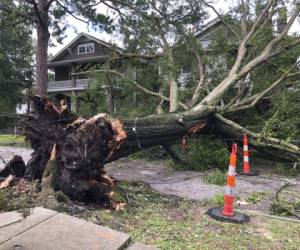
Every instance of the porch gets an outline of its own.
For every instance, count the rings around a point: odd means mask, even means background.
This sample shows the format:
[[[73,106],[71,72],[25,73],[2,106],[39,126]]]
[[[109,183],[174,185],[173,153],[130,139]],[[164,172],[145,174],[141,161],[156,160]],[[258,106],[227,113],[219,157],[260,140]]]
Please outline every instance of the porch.
[[[80,91],[84,90],[88,88],[89,82],[90,79],[74,79],[72,80],[55,81],[51,81],[47,83],[47,91],[48,93],[55,92],[74,91]]]

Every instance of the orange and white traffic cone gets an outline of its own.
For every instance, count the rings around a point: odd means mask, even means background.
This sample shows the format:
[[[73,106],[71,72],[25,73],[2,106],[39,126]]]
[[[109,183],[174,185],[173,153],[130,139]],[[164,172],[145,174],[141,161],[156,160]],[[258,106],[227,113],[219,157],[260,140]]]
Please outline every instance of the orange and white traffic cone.
[[[233,144],[232,147],[232,151],[231,153],[229,166],[227,174],[227,183],[225,189],[224,201],[224,205],[223,209],[221,208],[217,208],[217,207],[209,209],[207,212],[208,215],[216,220],[225,221],[236,223],[244,223],[249,221],[250,217],[246,215],[242,214],[238,212],[234,212],[234,198],[236,182],[236,172],[237,148],[237,144]]]
[[[236,161],[237,145],[235,144],[233,144],[232,148],[232,152],[230,157],[230,161],[229,168],[227,174],[227,183],[225,189],[224,204],[223,215],[228,216],[233,216],[234,214],[233,212],[234,196],[236,181],[236,170],[235,172],[236,166]]]
[[[254,176],[259,175],[259,172],[257,171],[252,171],[250,170],[249,155],[248,141],[248,137],[247,134],[244,134],[243,141],[243,170],[242,172],[240,171],[237,173],[245,175]]]

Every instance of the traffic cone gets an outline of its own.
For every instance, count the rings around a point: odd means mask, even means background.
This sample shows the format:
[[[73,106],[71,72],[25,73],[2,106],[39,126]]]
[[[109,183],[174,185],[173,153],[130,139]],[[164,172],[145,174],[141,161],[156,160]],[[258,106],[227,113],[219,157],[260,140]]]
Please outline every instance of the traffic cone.
[[[227,174],[227,183],[225,189],[224,201],[224,205],[223,209],[221,208],[217,208],[217,207],[209,209],[207,212],[208,215],[216,220],[225,221],[236,223],[244,223],[249,221],[250,217],[246,215],[242,214],[238,212],[234,212],[234,197],[236,182],[236,164],[237,156],[236,158],[237,150],[237,144],[233,144],[232,147],[232,151],[231,153],[229,166]]]
[[[238,171],[239,174],[251,176],[255,176],[259,175],[259,172],[257,171],[251,171],[250,169],[249,156],[248,139],[247,134],[244,134],[243,141],[243,171]]]
[[[237,145],[235,144],[233,144],[232,148],[232,152],[230,158],[230,162],[227,174],[227,183],[225,188],[224,203],[223,215],[228,216],[232,216],[234,215],[233,210],[234,198],[234,194],[236,182],[235,176],[236,174],[235,167],[236,169],[236,159]]]

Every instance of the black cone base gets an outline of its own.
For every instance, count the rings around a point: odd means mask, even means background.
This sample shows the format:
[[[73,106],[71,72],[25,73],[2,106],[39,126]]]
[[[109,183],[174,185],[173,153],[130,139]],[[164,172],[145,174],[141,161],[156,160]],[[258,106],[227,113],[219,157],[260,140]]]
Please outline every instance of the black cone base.
[[[207,211],[207,214],[214,219],[221,221],[223,221],[228,222],[241,224],[246,223],[250,221],[250,217],[249,216],[238,212],[234,212],[234,215],[231,217],[230,217],[223,215],[223,209],[214,207],[216,208],[212,208]]]
[[[246,173],[242,171],[238,171],[236,172],[240,175],[255,176],[258,176],[259,175],[259,171],[254,171],[256,170],[252,171],[254,170],[250,171],[249,173]]]

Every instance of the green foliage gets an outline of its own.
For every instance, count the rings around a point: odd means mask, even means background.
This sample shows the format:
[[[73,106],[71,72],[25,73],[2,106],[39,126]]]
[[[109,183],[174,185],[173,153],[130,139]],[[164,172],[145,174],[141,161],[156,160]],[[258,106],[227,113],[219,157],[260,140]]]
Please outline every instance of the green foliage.
[[[133,242],[139,241],[149,245],[154,245],[160,249],[169,250],[179,250],[186,249],[190,250],[207,249],[255,249],[259,250],[270,249],[298,249],[299,241],[300,224],[276,220],[268,218],[262,217],[257,220],[253,219],[251,223],[242,225],[221,222],[211,219],[205,214],[208,208],[203,206],[202,202],[196,201],[192,201],[171,196],[162,195],[148,188],[148,186],[141,183],[127,183],[121,182],[119,191],[128,203],[127,204],[124,211],[109,211],[105,209],[88,209],[83,212],[79,216],[91,222],[129,233],[132,237]],[[224,198],[224,194],[218,194],[214,205],[222,207]]]
[[[26,23],[18,23],[18,19],[12,14],[7,16],[4,12],[0,11],[0,113],[15,113],[16,104],[21,100],[21,90],[30,87],[32,82],[32,53],[31,26]],[[21,8],[14,4],[14,1],[8,0],[2,0],[1,3],[6,5],[15,11],[17,11]],[[13,119],[9,119],[0,117],[0,127],[3,128],[8,124],[14,122]],[[11,26],[17,22],[18,24]]]
[[[188,151],[181,154],[179,147],[179,143],[175,145],[175,149],[182,157],[185,162],[188,162],[188,164],[177,166],[178,168],[185,169],[201,171],[217,168],[222,169],[227,169],[228,167],[229,152],[228,151],[225,144],[220,140],[216,140],[208,136],[202,136],[198,138],[193,138],[189,139],[189,147]]]
[[[249,195],[246,200],[248,203],[255,204],[260,202],[266,195],[266,193],[265,192],[261,192],[257,191],[259,192],[254,192]]]
[[[113,74],[109,74],[101,72],[95,73],[91,75],[91,83],[88,90],[79,97],[81,104],[79,112],[80,114],[89,115],[93,115],[100,112],[105,112],[120,117],[134,118],[153,114],[157,105],[159,104],[159,99],[136,89],[132,82],[134,79],[133,75],[135,70],[138,83],[143,83],[143,86],[152,91],[157,91],[160,83],[158,81],[157,76],[154,72],[153,64],[136,64],[135,60],[129,60],[117,66],[116,65],[118,71],[125,72],[126,77],[122,78]],[[113,105],[108,101],[107,96],[110,92],[114,100]],[[107,70],[108,65],[104,64],[100,69]]]
[[[289,112],[291,111],[289,105],[293,104],[291,103],[286,100],[285,100],[281,102],[281,106],[278,102],[277,104],[278,108],[277,110],[273,115],[273,116],[266,120],[262,129],[261,134],[263,136],[270,137],[274,137],[287,141],[287,142],[292,140],[296,138],[297,133],[299,133],[298,130],[293,121],[295,112]]]
[[[294,164],[286,163],[288,164],[281,163],[277,163],[274,170],[274,173],[279,175],[293,177],[298,176],[300,172],[298,164]]]
[[[224,194],[219,193],[217,194],[213,197],[211,201],[213,205],[222,207],[224,204]]]
[[[0,145],[22,145],[24,146],[26,144],[23,136],[7,135],[0,135]]]
[[[32,199],[29,194],[23,193],[18,193],[14,192],[10,189],[8,188],[4,188],[6,189],[0,189],[0,211],[4,211],[21,210],[29,208],[34,206],[33,203],[34,203]]]
[[[295,212],[293,211],[297,210],[299,214],[300,208],[300,198],[292,203],[291,202],[287,203],[288,202],[275,201],[272,203],[270,209],[272,213],[277,215],[284,216],[292,216]]]
[[[158,160],[167,159],[168,157],[164,149],[159,146],[155,146],[148,149],[143,150],[135,153],[129,156],[130,159],[141,159],[154,160]]]
[[[225,171],[221,171],[220,169],[217,169],[207,174],[203,177],[204,182],[210,184],[218,185],[220,186],[224,186],[226,183],[227,176]]]

